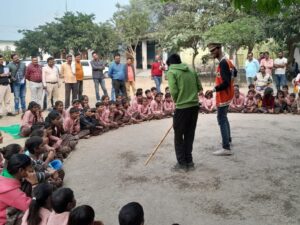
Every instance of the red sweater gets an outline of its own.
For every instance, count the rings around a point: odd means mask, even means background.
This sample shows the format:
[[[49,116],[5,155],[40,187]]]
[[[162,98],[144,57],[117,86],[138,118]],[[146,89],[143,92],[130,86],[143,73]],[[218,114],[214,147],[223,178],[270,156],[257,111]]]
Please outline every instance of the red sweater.
[[[160,69],[161,63],[159,62],[154,62],[151,67],[151,72],[152,76],[162,76],[163,72],[164,71]]]
[[[272,95],[271,98],[266,98],[264,97],[262,102],[262,106],[265,108],[269,109],[273,109],[275,104],[275,99]]]

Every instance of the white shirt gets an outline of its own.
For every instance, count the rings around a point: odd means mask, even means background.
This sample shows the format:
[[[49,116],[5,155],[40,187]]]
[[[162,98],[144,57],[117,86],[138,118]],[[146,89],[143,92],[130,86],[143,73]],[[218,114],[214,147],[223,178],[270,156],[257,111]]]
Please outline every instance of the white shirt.
[[[59,73],[57,67],[54,65],[52,68],[48,65],[42,68],[42,78],[43,86],[46,87],[46,83],[48,82],[55,83],[53,82],[58,82],[59,80]]]
[[[278,65],[286,65],[287,63],[287,59],[283,57],[284,58],[279,59],[281,58],[276,58],[274,62],[274,66],[275,64]],[[286,66],[283,68],[276,68],[275,70],[275,74],[285,74],[286,72]]]

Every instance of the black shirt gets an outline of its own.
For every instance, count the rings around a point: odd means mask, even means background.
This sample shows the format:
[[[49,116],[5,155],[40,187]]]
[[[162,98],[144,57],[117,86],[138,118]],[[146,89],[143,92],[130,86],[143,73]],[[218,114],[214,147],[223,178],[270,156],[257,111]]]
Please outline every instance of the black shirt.
[[[5,76],[5,77],[0,76],[0,85],[8,85],[9,83],[9,77]],[[4,72],[4,66],[2,65],[0,65],[0,74],[3,74]]]

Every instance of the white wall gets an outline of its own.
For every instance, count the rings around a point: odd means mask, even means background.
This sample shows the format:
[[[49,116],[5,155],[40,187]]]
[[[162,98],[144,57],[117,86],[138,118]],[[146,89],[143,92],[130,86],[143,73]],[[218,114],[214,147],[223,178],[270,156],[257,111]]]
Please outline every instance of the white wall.
[[[294,53],[294,57],[295,59],[299,66],[300,64],[300,48],[296,48]]]
[[[4,51],[5,50],[10,50],[14,51],[16,50],[16,46],[14,45],[14,41],[0,41],[0,50]]]

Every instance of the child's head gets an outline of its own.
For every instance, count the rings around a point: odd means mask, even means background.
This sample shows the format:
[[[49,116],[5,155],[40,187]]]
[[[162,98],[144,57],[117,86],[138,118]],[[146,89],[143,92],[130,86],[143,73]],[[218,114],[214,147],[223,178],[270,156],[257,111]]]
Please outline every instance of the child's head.
[[[296,97],[297,96],[293,93],[289,94],[289,100],[290,102],[294,102]]]
[[[72,102],[72,106],[76,108],[79,108],[80,106],[80,100],[76,99],[75,98]]]
[[[165,93],[170,93],[169,87],[166,87],[165,89]]]
[[[71,107],[69,114],[70,112],[70,118],[75,119],[79,118],[80,112],[78,108],[73,107],[72,109]]]
[[[109,105],[110,111],[114,111],[116,108],[116,102],[112,101],[110,101]]]
[[[198,92],[198,96],[204,96],[203,90],[202,90]]]
[[[96,111],[101,113],[102,111],[103,113],[104,107],[104,103],[102,102],[97,102],[95,106],[96,107]]]
[[[61,115],[56,111],[51,111],[48,115],[45,120],[46,124],[50,124],[52,126],[59,126],[61,123]]]
[[[39,111],[39,104],[33,101],[31,101],[28,106],[28,110],[29,110],[33,113],[35,113]]]
[[[132,202],[122,207],[119,213],[119,224],[122,225],[143,225],[144,223],[144,213],[143,208],[139,203],[135,202]]]
[[[250,84],[248,87],[249,90],[255,90],[255,85],[254,84]]]
[[[142,88],[138,88],[136,92],[136,94],[139,93],[142,95],[143,95],[143,89]]]
[[[32,163],[30,157],[24,154],[15,154],[11,156],[11,157],[8,161],[7,167],[7,171],[17,179],[20,180],[27,177],[29,172],[30,173],[33,172]]]
[[[18,144],[10,144],[6,146],[7,147],[0,148],[0,152],[3,156],[5,160],[9,160],[12,156],[12,155],[17,154],[22,154],[23,152],[23,148]]]
[[[251,89],[248,91],[248,97],[249,99],[253,99],[255,94],[255,91]]]
[[[43,147],[43,138],[38,136],[34,136],[29,138],[28,138],[25,143],[25,149],[29,151],[32,154],[36,154],[38,155],[44,153],[45,151]]]
[[[123,98],[123,96],[121,95],[117,95],[116,97],[116,101],[121,102]]]
[[[155,96],[155,101],[160,102],[161,102],[162,98],[163,93],[162,95],[162,93],[157,93]]]
[[[33,197],[29,207],[29,210],[27,219],[27,223],[30,224],[40,224],[42,219],[41,220],[40,214],[39,212],[41,207],[47,208],[48,205],[48,207],[50,206],[51,196],[53,191],[53,187],[51,184],[44,183],[37,185],[33,190]]]
[[[43,137],[44,135],[44,130],[42,129],[36,129],[32,131],[30,135],[30,137],[38,136],[39,137]]]
[[[208,90],[208,91],[205,92],[205,98],[207,99],[211,99],[213,96],[213,92]]]
[[[124,109],[123,106],[122,102],[116,102],[116,108],[119,110],[123,110]]]
[[[61,213],[66,212],[71,210],[76,206],[76,202],[73,191],[69,188],[60,188],[53,192],[51,199],[51,202],[53,209],[56,213]]]
[[[258,93],[255,95],[255,99],[258,100],[262,100],[262,97],[260,93]]]
[[[237,84],[234,85],[234,90],[239,90],[239,85]]]
[[[148,104],[148,101],[146,97],[143,97],[142,101],[142,105],[145,106],[149,105]]]
[[[110,105],[109,104],[109,96],[105,95],[103,95],[101,99],[101,100],[104,104],[106,106]]]
[[[122,103],[124,108],[127,109],[130,105],[129,101],[125,99],[123,99]]]
[[[156,96],[157,92],[157,88],[156,87],[152,87],[151,90],[153,96]]]
[[[93,225],[94,220],[95,216],[95,213],[92,207],[87,205],[81,205],[83,206],[79,206],[72,210],[69,216],[68,225]]]
[[[284,93],[288,93],[289,92],[289,88],[288,85],[283,85],[282,90]]]
[[[89,103],[89,99],[87,95],[82,95],[79,100],[80,100],[80,102],[82,106],[83,107],[87,107]]]
[[[284,98],[284,92],[282,90],[278,90],[277,94],[277,98],[280,99],[280,98]]]
[[[136,98],[138,102],[141,102],[143,97],[143,94],[140,92],[136,92]]]
[[[85,115],[87,117],[91,117],[93,114],[90,108],[86,107],[83,109],[84,116]]]
[[[271,87],[267,87],[264,91],[264,98],[271,98],[269,97],[273,96],[273,89]]]
[[[165,96],[165,100],[168,102],[172,101],[171,94],[170,93],[166,93]]]
[[[238,97],[239,99],[240,93],[238,89],[234,89],[234,95],[237,99]]]
[[[150,90],[148,88],[145,92],[145,94],[147,98],[151,98],[152,96],[152,94]]]
[[[59,112],[62,112],[64,107],[63,102],[59,100],[55,102],[54,109],[55,109]]]

